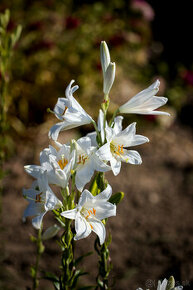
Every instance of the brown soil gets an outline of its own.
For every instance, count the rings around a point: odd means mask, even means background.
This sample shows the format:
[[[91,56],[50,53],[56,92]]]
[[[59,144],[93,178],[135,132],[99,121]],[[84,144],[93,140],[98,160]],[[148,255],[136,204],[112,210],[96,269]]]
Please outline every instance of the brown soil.
[[[164,129],[159,128],[146,130],[143,135],[148,136],[151,142],[138,148],[144,163],[140,166],[123,165],[120,175],[115,178],[111,173],[107,173],[107,178],[112,186],[114,192],[121,190],[125,192],[125,198],[117,209],[117,217],[109,218],[108,229],[113,235],[113,240],[111,246],[111,256],[114,266],[112,273],[114,284],[113,289],[134,289],[138,287],[154,289],[158,279],[168,278],[172,273],[178,281],[191,289],[190,283],[193,279],[193,265],[192,261],[193,251],[193,193],[192,189],[193,175],[193,140],[192,133],[186,128],[182,128],[173,124],[170,128]],[[19,290],[31,288],[30,268],[35,262],[35,246],[30,240],[29,236],[36,233],[31,224],[30,219],[23,225],[21,217],[27,203],[22,197],[22,187],[30,187],[31,179],[24,171],[23,166],[27,164],[38,164],[39,152],[48,145],[47,132],[50,124],[46,123],[38,128],[29,128],[27,137],[17,140],[16,153],[6,164],[4,168],[10,172],[4,180],[4,190],[2,212],[2,221],[0,235],[1,242],[0,257],[2,264],[0,268],[0,290]],[[41,269],[57,273],[60,260],[60,249],[56,242],[60,234],[56,238],[45,242],[46,249],[41,261]],[[91,269],[91,274],[82,280],[82,284],[89,283],[89,285],[95,284],[97,255],[86,258],[82,265],[86,270]],[[94,233],[89,238],[76,242],[76,255],[93,250]],[[39,289],[54,289],[50,282],[41,279]],[[63,141],[67,141],[73,136],[78,137],[77,131],[72,131],[63,134]],[[45,218],[45,223],[50,224],[54,221],[50,212]]]

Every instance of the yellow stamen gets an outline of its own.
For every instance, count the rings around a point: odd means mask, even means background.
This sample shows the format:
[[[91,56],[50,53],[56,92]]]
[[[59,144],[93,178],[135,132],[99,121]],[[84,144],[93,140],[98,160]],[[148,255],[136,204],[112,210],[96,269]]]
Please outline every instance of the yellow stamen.
[[[64,158],[63,154],[62,156],[62,160],[61,158],[58,162],[58,164],[62,170],[63,170],[66,165],[68,164],[68,160]]]
[[[65,113],[68,108],[69,107],[65,106],[64,113],[62,114],[66,114]]]
[[[80,154],[78,158],[78,162],[76,163],[81,164],[85,164],[85,163],[88,158],[88,156],[84,156],[83,154]]]
[[[35,203],[36,203],[40,202],[39,203],[41,202],[41,198],[42,192],[38,194],[37,193]]]
[[[110,148],[112,152],[113,153],[118,154],[116,155],[122,156],[120,155],[124,153],[123,149],[123,145],[120,146],[119,144],[117,149],[117,146],[112,143],[110,143]]]
[[[95,215],[96,213],[96,209],[94,208],[91,210],[87,210],[87,214],[88,213],[85,217],[85,219],[88,219],[91,215]]]

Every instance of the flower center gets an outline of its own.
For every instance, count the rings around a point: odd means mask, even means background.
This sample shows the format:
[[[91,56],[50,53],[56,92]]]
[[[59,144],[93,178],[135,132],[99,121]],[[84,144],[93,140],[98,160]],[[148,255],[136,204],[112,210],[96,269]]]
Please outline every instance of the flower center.
[[[84,165],[86,161],[87,159],[88,161],[88,156],[84,154],[80,154],[78,157],[78,162],[76,163],[81,164],[83,164]]]
[[[62,155],[62,157],[58,162],[58,164],[63,171],[64,167],[68,164],[68,160],[64,158],[64,155]]]
[[[41,199],[42,192],[36,195],[35,203],[40,203],[42,201],[42,197]]]
[[[124,153],[123,150],[123,145],[118,145],[117,147],[114,143],[113,145],[113,142],[110,143],[110,148],[111,152],[115,154],[120,156],[120,155]]]
[[[86,220],[90,217],[94,215],[94,217],[96,213],[96,209],[94,208],[93,208],[89,210],[88,210],[84,208],[82,208],[81,213],[85,218]]]
[[[63,116],[66,112],[68,108],[66,105],[63,113]]]

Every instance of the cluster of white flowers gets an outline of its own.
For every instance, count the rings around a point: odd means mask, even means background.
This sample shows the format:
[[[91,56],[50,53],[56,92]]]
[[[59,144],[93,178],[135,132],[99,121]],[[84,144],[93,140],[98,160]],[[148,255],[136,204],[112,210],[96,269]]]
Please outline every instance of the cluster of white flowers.
[[[172,275],[168,280],[166,279],[165,279],[161,282],[160,280],[158,281],[157,290],[182,290],[183,288],[183,286],[176,286],[175,288],[175,281]],[[144,290],[141,288],[137,288],[137,290]],[[150,282],[151,285],[149,285],[152,289],[152,285]],[[148,288],[147,290],[149,290]]]
[[[133,123],[124,129],[122,127],[123,116],[115,116],[112,122],[108,123],[106,117],[106,111],[103,106],[99,112],[98,123],[98,127],[92,117],[87,114],[73,96],[78,87],[77,85],[73,86],[74,80],[72,80],[65,90],[65,98],[59,98],[52,112],[57,118],[60,121],[52,127],[49,132],[49,137],[54,140],[57,150],[52,146],[43,150],[40,154],[40,165],[29,165],[25,166],[25,171],[36,179],[33,183],[31,188],[22,190],[24,197],[28,200],[29,204],[24,213],[24,219],[28,216],[34,216],[32,223],[35,228],[39,229],[42,223],[42,219],[46,212],[55,209],[61,208],[61,216],[66,218],[75,220],[76,240],[87,237],[93,230],[98,236],[102,245],[105,239],[105,227],[102,221],[104,219],[116,215],[116,206],[108,201],[112,193],[112,190],[110,185],[98,195],[94,196],[86,189],[84,189],[85,185],[89,183],[95,171],[98,172],[106,172],[112,170],[114,175],[118,175],[121,168],[121,162],[133,164],[141,164],[142,160],[140,155],[137,151],[126,148],[149,142],[149,138],[136,134],[136,123]],[[155,96],[159,89],[159,80],[132,98],[117,110],[117,114],[133,113],[140,114],[169,115],[168,113],[155,110],[167,102],[167,98]],[[103,89],[105,102],[103,104],[109,100],[108,95],[115,78],[115,63],[110,62],[110,56],[108,48],[105,42],[101,42],[101,52],[100,50],[103,75]],[[81,194],[78,204],[73,208],[66,210],[64,201],[63,204],[55,195],[49,185],[56,185],[64,189],[68,188],[69,180],[73,174],[76,188]],[[77,140],[73,140],[68,144],[61,144],[57,141],[60,132],[66,130],[90,123],[94,125],[95,131]]]

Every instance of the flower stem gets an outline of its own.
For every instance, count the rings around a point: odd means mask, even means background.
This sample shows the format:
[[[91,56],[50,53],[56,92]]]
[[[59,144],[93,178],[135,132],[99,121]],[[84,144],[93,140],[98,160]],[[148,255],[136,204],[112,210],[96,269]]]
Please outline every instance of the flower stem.
[[[32,290],[36,290],[39,284],[38,273],[40,258],[42,254],[44,251],[44,245],[43,247],[41,232],[42,234],[42,227],[41,227],[38,232],[37,243],[37,253],[35,266],[32,269],[32,273],[33,283]]]
[[[110,245],[111,241],[111,235],[109,235],[108,239],[102,244],[104,245],[100,245],[99,238],[97,237],[95,241],[95,249],[98,254],[99,258],[98,267],[98,274],[96,280],[98,285],[96,289],[110,289],[109,286],[109,278],[110,270],[111,272],[113,266],[110,257],[110,253],[108,247]],[[98,176],[97,183],[100,192],[104,190],[105,189],[107,185],[107,180],[106,182],[104,173],[100,172]],[[103,221],[106,223],[107,219]]]
[[[119,109],[118,109],[116,110],[115,110],[111,119],[109,123],[109,126],[111,126],[116,116],[119,112]]]
[[[110,234],[108,240],[103,243],[103,245],[100,245],[98,237],[97,238],[95,242],[95,249],[97,252],[99,256],[98,268],[99,268],[98,274],[96,279],[97,283],[98,287],[97,285],[96,289],[102,289],[102,290],[106,289],[110,289],[109,286],[109,277],[110,271],[111,271],[113,266],[110,257],[110,255],[108,247],[111,242],[111,236]]]

